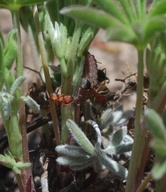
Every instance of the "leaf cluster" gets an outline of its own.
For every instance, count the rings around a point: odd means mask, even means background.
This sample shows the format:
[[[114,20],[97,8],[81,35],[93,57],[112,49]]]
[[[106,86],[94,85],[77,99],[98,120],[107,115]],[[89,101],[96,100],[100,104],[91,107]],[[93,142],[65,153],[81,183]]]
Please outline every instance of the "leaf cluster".
[[[90,7],[90,8],[83,6],[73,6],[67,7],[61,10],[61,13],[69,16],[83,21],[91,25],[106,29],[106,39],[111,40],[125,42],[130,43],[134,45],[139,49],[143,49],[147,44],[149,42],[153,39],[157,32],[163,31],[166,27],[165,16],[165,12],[166,2],[163,0],[158,1],[154,1],[149,9],[147,7],[147,2],[146,0],[134,2],[135,1],[121,0],[120,1],[114,0],[110,1],[108,0],[102,1],[98,0],[94,0],[97,6],[97,8]]]
[[[96,172],[100,172],[104,169],[109,169],[113,173],[118,176],[122,179],[126,179],[128,171],[122,165],[118,163],[113,159],[113,155],[118,155],[130,151],[133,143],[133,139],[127,135],[127,126],[121,126],[127,119],[131,114],[129,111],[124,113],[121,111],[123,107],[119,107],[114,112],[112,108],[104,111],[99,121],[99,126],[95,121],[89,120],[85,122],[90,125],[95,130],[96,136],[96,142],[94,143],[88,139],[84,132],[78,126],[74,121],[70,120],[67,121],[67,126],[77,145],[66,145],[68,144],[57,146],[55,150],[63,156],[57,158],[56,160],[59,164],[63,165],[68,166],[73,170],[80,170],[84,169],[89,166],[92,166]],[[116,128],[120,125],[119,129]],[[106,139],[108,141],[105,143]]]

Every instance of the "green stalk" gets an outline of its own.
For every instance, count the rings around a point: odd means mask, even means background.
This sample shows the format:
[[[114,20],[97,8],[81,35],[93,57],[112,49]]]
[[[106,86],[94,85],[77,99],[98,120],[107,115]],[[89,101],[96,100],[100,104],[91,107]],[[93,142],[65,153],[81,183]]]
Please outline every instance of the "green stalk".
[[[62,74],[62,84],[61,91],[62,89],[62,94],[67,95],[72,95],[73,93],[73,84],[76,84],[73,82],[73,78],[76,72],[76,65],[79,65],[79,60],[77,56],[77,54],[81,32],[82,26],[79,26],[81,25],[77,23],[75,27],[74,33],[72,39],[71,45],[69,58],[66,66],[67,68],[66,74]],[[62,124],[61,139],[62,143],[66,142],[69,137],[69,133],[68,129],[66,125],[66,121],[69,119],[75,120],[75,108],[74,103],[70,103],[72,104],[63,105],[61,106]],[[80,74],[79,78],[82,76]],[[80,79],[77,79],[78,82]],[[63,65],[63,63],[60,64]]]
[[[145,188],[148,184],[152,178],[152,176],[151,172],[149,172],[142,183],[141,184],[138,188],[136,192],[142,192],[146,189]]]
[[[61,142],[63,143],[67,142],[67,139],[69,139],[69,133],[68,129],[66,125],[66,121],[69,119],[70,119],[74,120],[75,118],[75,107],[73,103],[71,103],[66,105],[64,104],[65,105],[62,104],[61,108],[62,122],[61,120],[62,125],[61,136]]]
[[[138,175],[141,163],[141,160],[145,142],[146,129],[142,126],[141,122],[142,118],[143,102],[143,91],[144,65],[144,51],[142,50],[138,50],[138,65],[137,90],[136,112],[135,117],[135,132],[134,136],[135,136],[132,150],[132,154],[129,167],[129,174],[127,180],[126,192],[135,192],[138,187],[140,183],[142,178],[139,178],[139,175]]]
[[[52,87],[52,85],[48,68],[48,65],[46,53],[45,49],[44,44],[42,33],[42,32],[39,20],[37,7],[35,4],[34,9],[34,18],[36,26],[37,34],[38,38],[39,48],[41,54],[41,58],[44,72],[46,84],[46,88],[50,96],[53,92]],[[50,108],[53,124],[54,132],[56,140],[56,144],[59,145],[61,143],[60,138],[59,128],[58,124],[58,120],[56,110],[55,104],[54,102],[50,100]]]
[[[20,131],[18,120],[18,115],[16,114],[12,114],[10,118],[10,119],[5,120],[4,118],[4,124],[6,128],[6,132],[8,140],[10,150],[13,155],[14,156],[20,159],[20,161],[23,161],[23,155],[22,157],[23,151],[21,144],[22,142],[22,137]]]
[[[19,114],[19,118],[18,120],[18,115],[16,110],[15,113],[11,115],[9,122],[9,132],[11,132],[7,134],[11,134],[8,139],[10,140],[9,142],[12,153],[17,153],[12,155],[16,156],[19,159],[24,162],[29,162],[29,158],[28,145],[26,127],[26,126],[25,105],[23,101],[20,104]],[[12,12],[12,16],[14,28],[17,30],[17,44],[18,52],[16,60],[16,71],[17,77],[22,76],[23,74],[23,60],[22,53],[21,34],[19,20],[19,10]],[[34,190],[34,186],[32,178],[31,166],[27,168],[22,170],[22,171],[21,175],[16,174],[16,177],[18,185],[20,190],[24,192],[29,190],[33,191]],[[18,97],[20,98],[24,93],[23,87],[22,85],[18,91]],[[13,132],[15,132],[16,136],[14,138],[13,136]],[[17,106],[14,107],[17,108]],[[15,139],[15,141],[12,140]]]

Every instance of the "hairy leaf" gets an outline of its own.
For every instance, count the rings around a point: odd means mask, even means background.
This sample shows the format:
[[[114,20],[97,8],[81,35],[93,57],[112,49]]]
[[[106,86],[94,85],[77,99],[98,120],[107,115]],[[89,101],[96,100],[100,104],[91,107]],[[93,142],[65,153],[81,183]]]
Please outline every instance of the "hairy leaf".
[[[93,26],[104,28],[104,29],[109,27],[110,26],[114,27],[122,24],[118,19],[102,11],[92,8],[90,8],[82,6],[69,6],[71,7],[66,7],[61,10],[60,13],[63,14],[64,14],[76,19],[80,19],[80,20]]]
[[[94,121],[90,120],[86,122],[90,124],[91,124],[94,129],[95,129],[97,136],[97,141],[96,145],[99,147],[101,147],[102,139],[100,130],[98,124]]]
[[[104,150],[104,152],[110,155],[122,154],[127,152],[131,151],[133,143],[124,143],[122,144],[121,144],[114,146],[109,147]]]
[[[89,156],[86,156],[82,157],[78,158],[80,157],[58,157],[56,160],[57,163],[63,165],[72,167],[70,166],[81,166],[87,163],[92,161],[92,158],[88,157]]]
[[[70,145],[64,144],[66,145],[60,145],[55,148],[55,150],[59,153],[67,156],[76,157],[86,156],[89,155],[87,152],[80,147],[74,145]]]
[[[29,96],[22,96],[21,98],[23,99],[27,106],[31,108],[34,113],[37,114],[40,112],[40,105],[38,105],[38,103]]]
[[[26,77],[22,76],[21,76],[17,78],[14,82],[11,87],[10,92],[11,95],[15,94],[15,92],[16,92],[19,87],[20,89],[20,87],[23,83],[25,81]]]
[[[88,153],[92,155],[96,155],[96,151],[94,147],[83,132],[77,125],[75,122],[69,119],[66,124],[67,124],[67,126],[69,129],[72,135],[81,148],[85,150]]]
[[[125,13],[124,12],[124,11],[120,5],[118,1],[111,0],[113,1],[107,0],[94,0],[96,4],[106,12],[110,14],[115,17],[123,23],[129,24],[129,22],[127,21],[129,21]]]
[[[100,128],[103,129],[109,127],[112,123],[113,117],[112,112],[113,114],[113,109],[111,108],[106,110],[102,113],[100,120]]]
[[[126,179],[128,174],[128,172],[126,168],[125,168],[120,164],[110,158],[100,149],[97,150],[98,153],[98,157],[102,163],[104,165],[115,174],[119,176],[123,179]]]
[[[145,112],[145,122],[147,126],[150,130],[155,138],[162,139],[160,140],[166,141],[166,132],[164,124],[160,116],[152,109],[146,109]]]
[[[12,30],[8,35],[5,49],[4,50],[4,66],[8,68],[10,70],[13,63],[16,58],[18,50],[17,48],[16,37],[16,32],[17,34],[16,30]]]
[[[128,127],[124,126],[122,127],[118,130],[113,133],[112,140],[111,141],[113,145],[117,145],[120,144],[123,138],[127,133],[127,128]]]

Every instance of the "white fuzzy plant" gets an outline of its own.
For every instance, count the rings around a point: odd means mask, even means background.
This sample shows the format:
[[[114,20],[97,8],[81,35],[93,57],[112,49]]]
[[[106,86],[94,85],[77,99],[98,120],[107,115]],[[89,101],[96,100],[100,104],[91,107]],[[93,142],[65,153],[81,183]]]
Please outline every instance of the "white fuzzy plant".
[[[70,132],[77,144],[78,145],[70,145],[66,144],[57,146],[55,149],[58,153],[62,155],[56,159],[57,163],[66,166],[70,166],[71,169],[76,171],[84,169],[89,166],[93,166],[94,169],[97,173],[105,169],[109,169],[112,173],[116,175],[122,179],[126,179],[128,174],[127,170],[124,166],[117,162],[112,158],[114,154],[115,155],[121,154],[130,151],[132,146],[133,140],[130,136],[127,135],[127,126],[121,126],[127,120],[130,115],[131,117],[131,111],[122,112],[122,107],[118,107],[116,110],[108,109],[103,112],[99,121],[99,126],[95,121],[89,120],[86,123],[90,124],[94,129],[96,133],[97,140],[94,146],[82,130],[78,126],[75,122],[69,119],[67,122],[67,126]],[[103,145],[103,139],[108,139],[107,145]]]

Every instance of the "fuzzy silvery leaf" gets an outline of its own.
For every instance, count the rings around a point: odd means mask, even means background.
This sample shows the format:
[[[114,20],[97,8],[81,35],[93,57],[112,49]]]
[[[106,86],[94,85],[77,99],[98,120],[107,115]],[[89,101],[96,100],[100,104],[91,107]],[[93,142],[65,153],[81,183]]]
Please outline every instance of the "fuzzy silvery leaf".
[[[113,109],[111,108],[106,110],[102,113],[100,120],[100,128],[103,129],[109,127],[111,125],[113,118],[113,114],[112,116]]]
[[[120,144],[123,138],[127,133],[127,128],[128,127],[124,126],[122,127],[116,131],[113,132],[112,138],[111,143],[112,141],[112,145],[116,145]]]
[[[68,119],[66,123],[67,126],[72,135],[80,147],[86,151],[88,153],[92,155],[96,155],[96,151],[94,147],[90,141],[88,139],[84,133],[78,126],[75,122],[69,119]]]
[[[123,106],[121,105],[114,110],[112,108],[105,110],[101,116],[100,121],[100,128],[103,129],[108,128],[111,124],[114,128],[114,126],[117,126],[125,122],[126,121],[126,117],[124,117],[128,114],[125,114],[123,118],[122,119],[123,113]]]
[[[110,155],[114,155],[121,154],[131,151],[133,143],[124,143],[122,144],[121,142],[121,144],[114,146],[110,146],[109,148],[109,146],[104,150],[102,150],[106,153]]]
[[[40,104],[39,106],[35,100],[34,100],[29,96],[23,96],[21,97],[28,107],[30,107],[35,114],[38,114],[40,111]]]
[[[72,165],[70,168],[74,171],[80,171],[90,166],[92,166],[92,161],[88,161],[88,162],[83,163],[85,164],[79,165]]]
[[[99,147],[101,147],[102,139],[100,130],[98,125],[95,121],[89,120],[86,122],[89,123],[91,125],[93,125],[91,126],[95,129],[97,136],[97,140],[96,145]]]
[[[122,113],[124,114],[122,116],[116,124],[116,126],[117,126],[124,124],[128,119],[129,121],[129,119],[132,115],[133,114],[133,110],[128,110]]]
[[[56,152],[57,152],[64,155],[74,157],[80,157],[88,155],[88,153],[80,147],[78,146],[73,145],[69,145],[65,144],[66,145],[60,145],[55,148]]]
[[[4,118],[9,118],[9,115],[10,117],[12,110],[11,105],[12,99],[13,101],[13,96],[7,93],[3,92],[0,93],[1,101],[2,108],[1,112]]]
[[[115,108],[117,109],[112,112],[113,118],[112,123],[110,123],[114,126],[117,126],[118,125],[120,120],[121,120],[123,113],[123,107],[121,106],[117,107],[119,108]]]
[[[11,87],[10,92],[11,95],[15,94],[15,93],[20,86],[22,85],[26,78],[27,77],[21,76],[17,78],[14,82]]]
[[[94,159],[89,156],[79,157],[81,158],[77,157],[68,157],[64,156],[66,157],[62,156],[64,157],[58,157],[56,160],[57,163],[61,165],[68,166],[80,166],[90,162],[93,161],[93,160]]]
[[[111,171],[115,174],[119,176],[123,179],[126,179],[128,174],[128,173],[127,169],[120,164],[108,157],[105,153],[105,152],[100,149],[97,150],[98,154],[98,157],[103,165],[104,165]]]
[[[95,160],[93,162],[93,167],[95,172],[100,172],[105,170],[106,168],[106,166],[102,164],[102,163],[99,158],[95,158]]]

